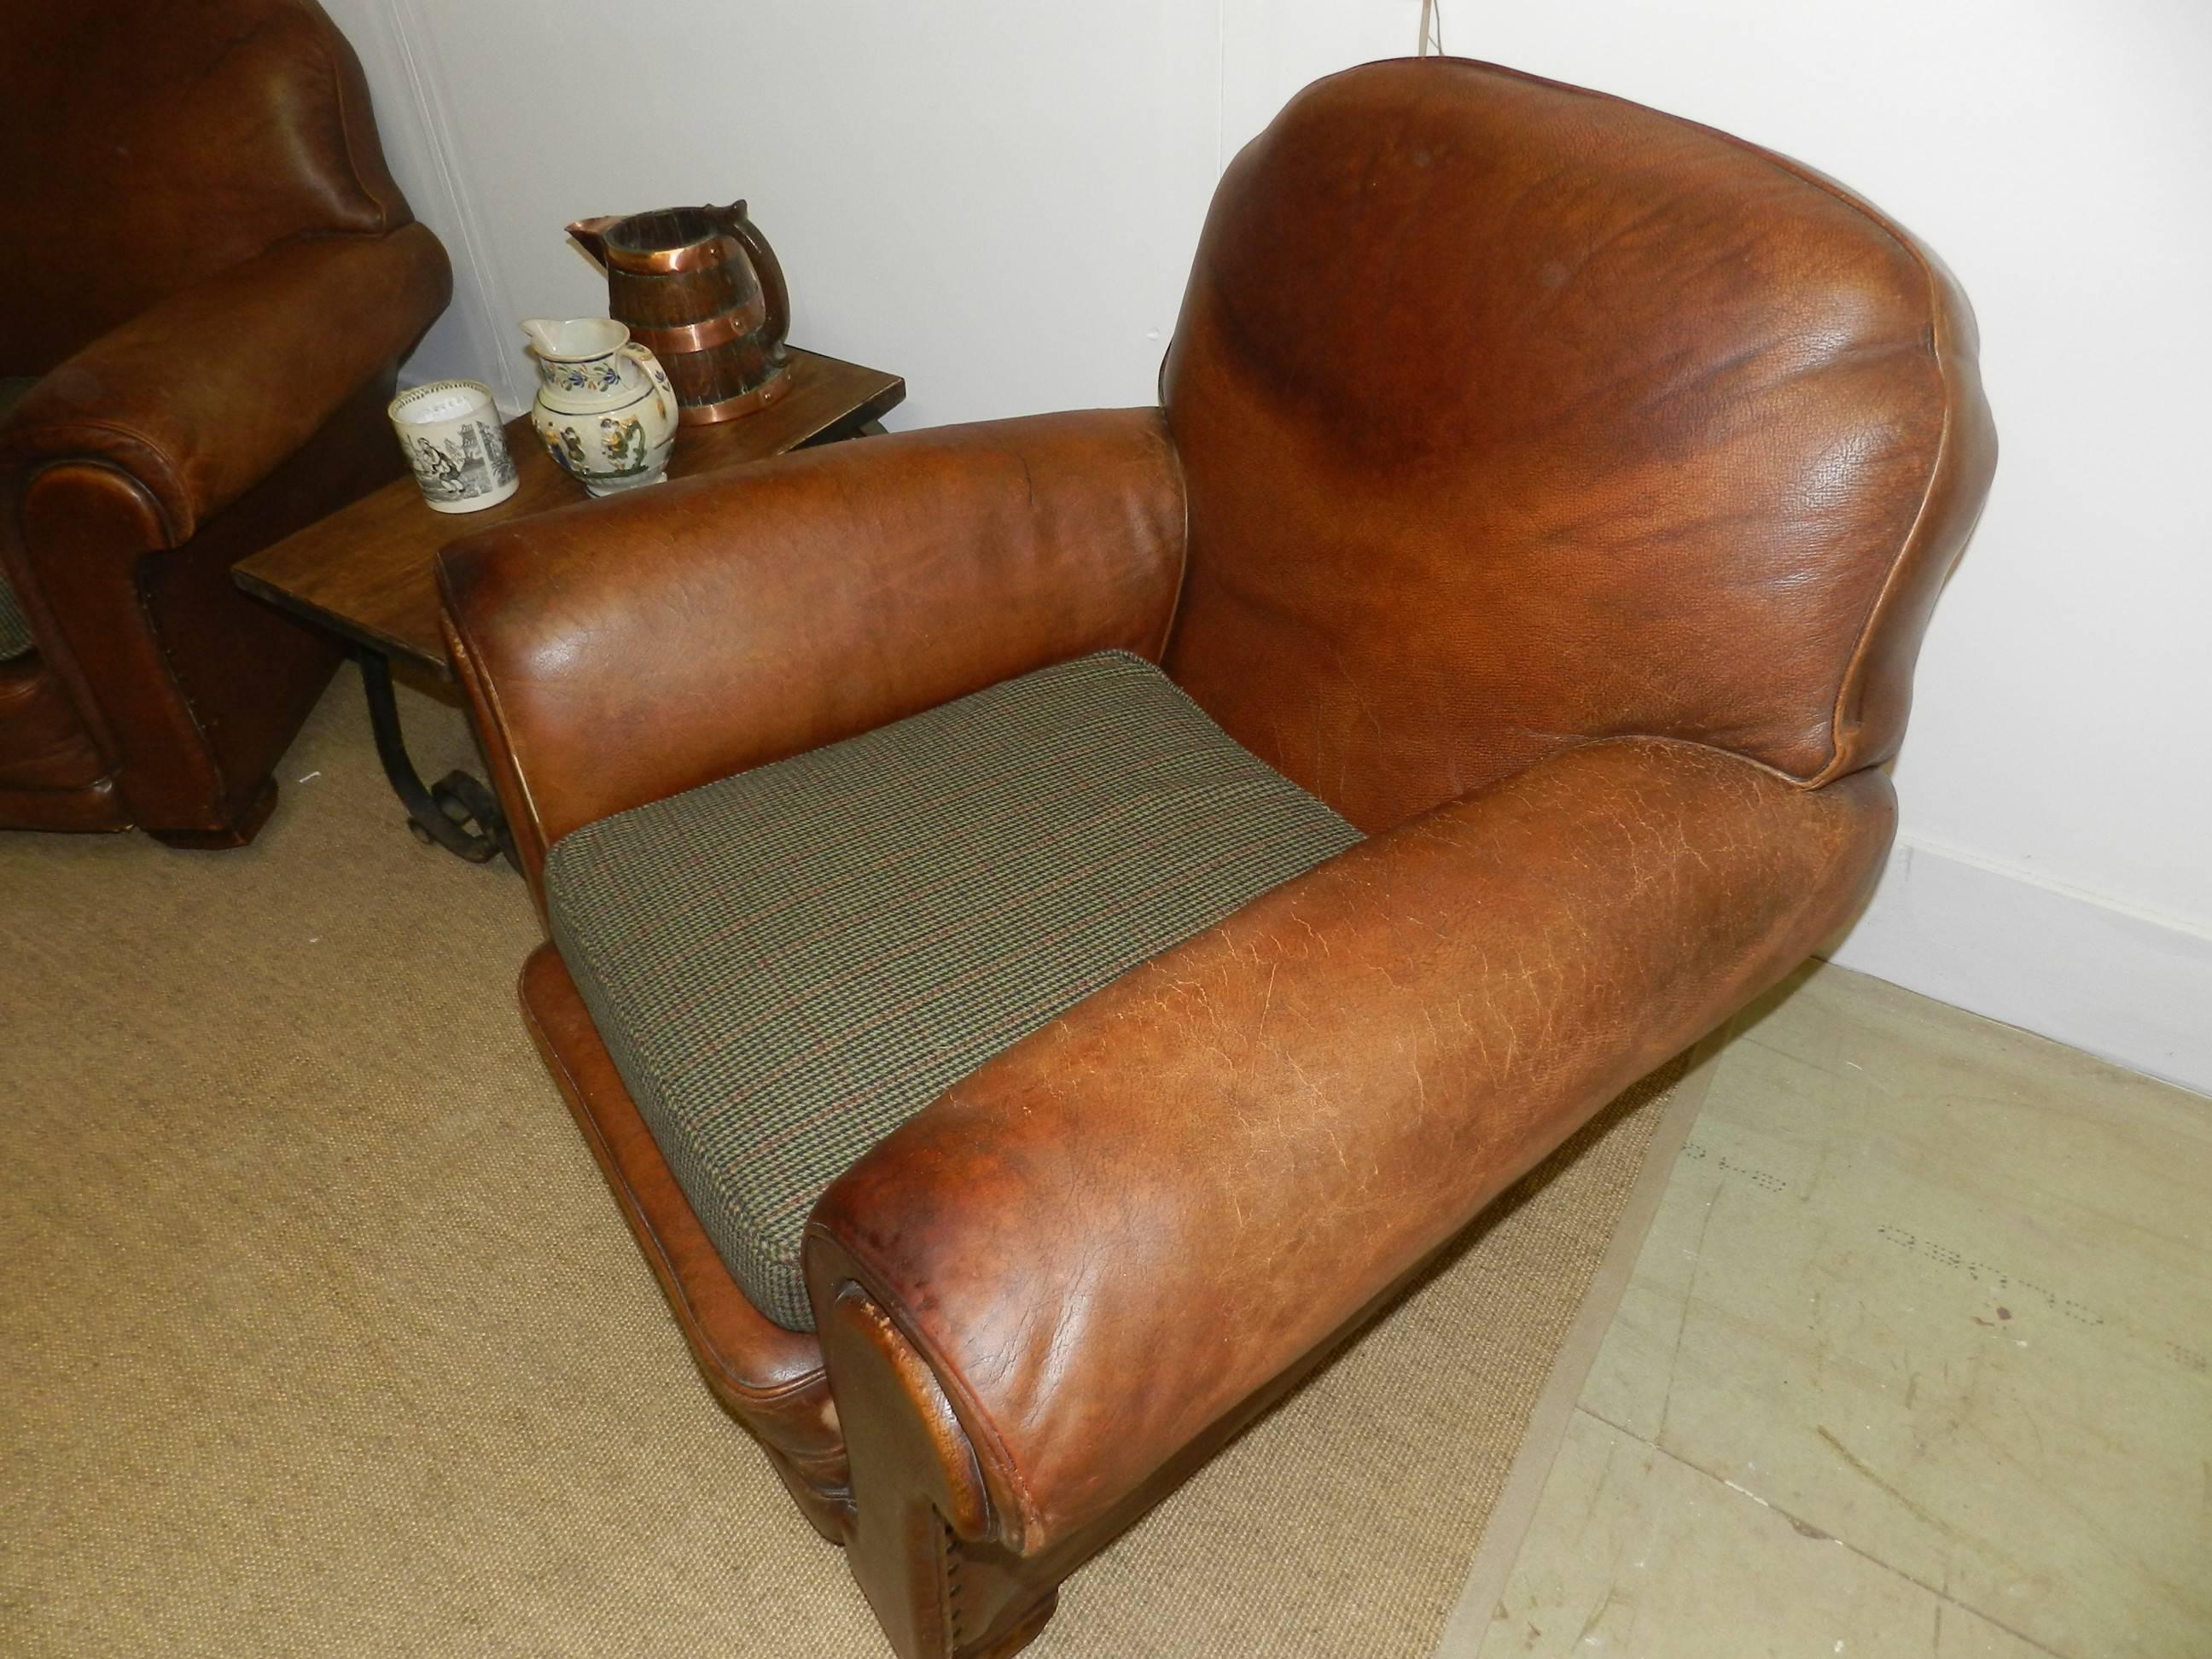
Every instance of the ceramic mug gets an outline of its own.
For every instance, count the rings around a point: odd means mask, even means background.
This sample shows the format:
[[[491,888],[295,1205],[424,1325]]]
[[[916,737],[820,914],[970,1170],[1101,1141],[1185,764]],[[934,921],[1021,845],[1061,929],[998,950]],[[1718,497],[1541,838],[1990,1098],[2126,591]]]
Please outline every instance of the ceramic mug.
[[[435,511],[453,514],[477,511],[508,499],[519,488],[516,470],[503,434],[490,389],[480,381],[446,379],[401,392],[390,405],[387,412],[428,506]]]

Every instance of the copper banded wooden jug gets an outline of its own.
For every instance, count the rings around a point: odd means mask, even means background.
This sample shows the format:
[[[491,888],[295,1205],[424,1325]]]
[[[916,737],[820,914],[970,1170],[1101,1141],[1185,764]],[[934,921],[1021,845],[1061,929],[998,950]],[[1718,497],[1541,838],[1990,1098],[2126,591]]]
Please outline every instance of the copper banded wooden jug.
[[[780,263],[739,201],[723,206],[682,207],[577,221],[566,228],[607,270],[610,313],[659,359],[672,382],[683,423],[714,422],[748,414],[779,398],[789,386],[785,342],[789,323],[788,295]]]

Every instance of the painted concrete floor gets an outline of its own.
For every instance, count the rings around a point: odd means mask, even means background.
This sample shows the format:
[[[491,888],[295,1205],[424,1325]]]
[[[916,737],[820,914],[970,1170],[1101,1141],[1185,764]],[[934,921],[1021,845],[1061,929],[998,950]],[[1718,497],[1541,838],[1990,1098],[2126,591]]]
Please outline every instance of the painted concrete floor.
[[[1480,1650],[1482,1659],[1567,1655],[1709,1659],[1741,1655],[2212,1656],[2212,1102],[1843,969],[1820,966],[1761,1005],[1727,1048]]]

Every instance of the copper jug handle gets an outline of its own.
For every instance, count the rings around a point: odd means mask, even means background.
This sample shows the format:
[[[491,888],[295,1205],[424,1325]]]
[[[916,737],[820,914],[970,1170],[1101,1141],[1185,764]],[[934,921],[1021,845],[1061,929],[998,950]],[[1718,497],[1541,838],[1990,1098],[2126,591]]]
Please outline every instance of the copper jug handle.
[[[764,342],[770,361],[781,358],[791,320],[787,283],[780,263],[770,245],[748,216],[745,201],[741,199],[715,211],[725,229],[742,245],[755,267],[767,308]]]

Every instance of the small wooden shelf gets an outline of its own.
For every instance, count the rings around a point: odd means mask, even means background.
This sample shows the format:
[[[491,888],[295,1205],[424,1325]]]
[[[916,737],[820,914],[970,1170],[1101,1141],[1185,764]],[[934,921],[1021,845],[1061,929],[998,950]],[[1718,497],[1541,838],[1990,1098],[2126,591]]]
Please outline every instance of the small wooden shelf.
[[[438,514],[425,503],[411,477],[402,478],[240,562],[232,574],[240,588],[343,636],[351,643],[451,678],[440,634],[432,559],[441,547],[476,531],[590,499],[545,453],[525,415],[508,424],[506,434],[520,474],[517,492],[505,502],[471,514]],[[791,386],[780,398],[750,415],[722,422],[681,427],[669,470],[672,478],[704,475],[800,447],[855,435],[904,399],[906,387],[901,377],[793,348],[789,354]]]

